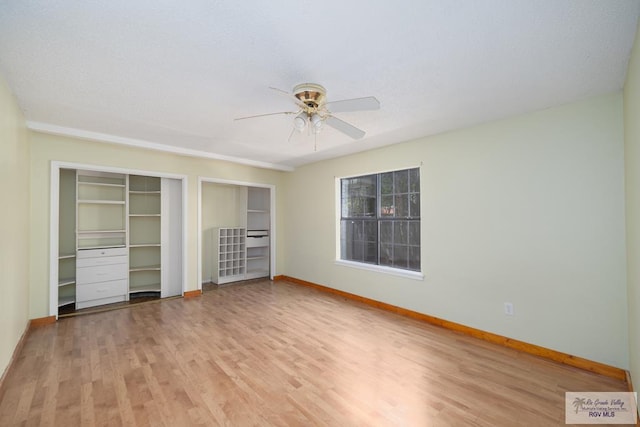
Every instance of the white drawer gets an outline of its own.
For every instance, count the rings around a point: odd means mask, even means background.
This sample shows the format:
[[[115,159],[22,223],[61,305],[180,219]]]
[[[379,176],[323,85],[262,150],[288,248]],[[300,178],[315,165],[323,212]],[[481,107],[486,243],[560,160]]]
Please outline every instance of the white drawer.
[[[268,235],[263,237],[247,237],[246,240],[246,247],[256,247],[269,246],[269,239]]]
[[[92,258],[96,258],[117,256],[124,255],[126,256],[128,252],[126,246],[121,248],[110,248],[102,249],[80,250],[77,253],[77,259]]]
[[[128,263],[126,254],[123,256],[107,256],[95,258],[82,258],[76,260],[76,266],[79,268],[100,266],[105,265],[122,264],[126,264]]]
[[[84,284],[121,279],[126,279],[128,275],[128,265],[125,263],[118,264],[86,267],[77,268],[76,273],[76,282],[79,288]]]
[[[118,296],[125,295],[127,294],[127,279],[122,280],[108,281],[83,285],[76,288],[76,298],[77,302],[82,302]]]

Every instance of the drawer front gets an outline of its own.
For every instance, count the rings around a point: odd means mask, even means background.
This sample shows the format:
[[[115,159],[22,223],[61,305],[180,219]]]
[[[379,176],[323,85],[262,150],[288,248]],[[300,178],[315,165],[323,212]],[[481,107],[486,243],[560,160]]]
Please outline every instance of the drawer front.
[[[256,247],[269,246],[269,239],[268,235],[263,237],[247,237],[246,240],[246,246],[249,247]]]
[[[127,255],[127,250],[126,246],[121,248],[110,248],[102,249],[80,250],[77,253],[77,259],[92,258],[110,257],[115,256]]]
[[[76,273],[76,282],[79,287],[85,284],[89,283],[102,282],[120,279],[126,279],[128,275],[128,264],[115,264],[113,265],[108,265],[92,267],[87,267],[77,268]]]
[[[107,256],[95,258],[80,258],[76,260],[76,266],[79,268],[100,266],[103,265],[124,264],[128,263],[126,254],[122,256]]]
[[[127,279],[110,281],[88,284],[76,287],[76,298],[77,302],[81,302],[105,298],[123,295],[127,294]]]

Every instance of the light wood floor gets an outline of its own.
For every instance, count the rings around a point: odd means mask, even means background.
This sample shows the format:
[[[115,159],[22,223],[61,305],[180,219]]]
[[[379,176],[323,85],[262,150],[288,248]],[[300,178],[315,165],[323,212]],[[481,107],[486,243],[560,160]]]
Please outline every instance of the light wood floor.
[[[118,426],[122,425],[183,426],[197,425],[366,426],[543,426],[564,425],[564,391],[626,391],[625,383],[534,357],[311,289],[282,282],[259,281],[211,290],[198,298],[174,300],[60,320],[55,324],[37,328],[28,336],[17,363],[5,383],[5,391],[0,404],[0,425]]]

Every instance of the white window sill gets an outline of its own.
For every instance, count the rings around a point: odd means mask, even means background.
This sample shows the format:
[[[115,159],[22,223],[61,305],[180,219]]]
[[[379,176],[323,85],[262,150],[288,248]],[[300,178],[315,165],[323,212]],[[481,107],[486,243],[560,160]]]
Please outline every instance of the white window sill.
[[[392,275],[407,278],[415,280],[424,280],[424,274],[420,272],[407,270],[398,269],[389,267],[369,264],[350,261],[343,260],[335,260],[335,264],[348,267],[377,272]]]

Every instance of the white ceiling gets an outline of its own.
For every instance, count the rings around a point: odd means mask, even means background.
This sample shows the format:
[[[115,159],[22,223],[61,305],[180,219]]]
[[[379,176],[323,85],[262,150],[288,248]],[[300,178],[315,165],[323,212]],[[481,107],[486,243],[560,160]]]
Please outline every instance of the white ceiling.
[[[17,98],[31,128],[110,142],[147,146],[186,154],[229,159],[281,170],[325,159],[620,90],[623,86],[640,8],[639,0],[461,0],[335,1],[276,0],[271,2],[252,0],[119,0],[99,1],[5,0],[0,3],[0,70]],[[325,128],[314,145],[314,137],[298,133],[288,142],[293,116],[281,115],[234,122],[235,117],[296,109],[290,100],[267,87],[272,86],[287,90],[304,81],[325,85],[329,101],[373,95],[382,103],[379,111],[342,113],[335,115],[368,132],[362,140],[354,141],[330,128]]]

